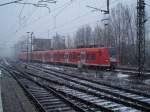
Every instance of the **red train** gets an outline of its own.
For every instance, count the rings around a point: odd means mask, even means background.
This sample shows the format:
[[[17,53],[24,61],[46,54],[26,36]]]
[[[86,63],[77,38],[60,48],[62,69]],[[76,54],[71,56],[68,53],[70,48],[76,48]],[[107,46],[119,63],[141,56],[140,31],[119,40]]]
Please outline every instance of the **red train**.
[[[28,56],[28,58],[29,60],[34,61],[48,63],[58,63],[71,65],[82,66],[80,65],[86,66],[90,66],[108,68],[108,67],[113,68],[117,65],[119,64],[119,60],[118,51],[116,48],[77,48],[79,49],[74,49],[56,50],[38,51],[33,51],[31,55],[31,53],[23,52],[19,54],[19,59],[26,61]]]

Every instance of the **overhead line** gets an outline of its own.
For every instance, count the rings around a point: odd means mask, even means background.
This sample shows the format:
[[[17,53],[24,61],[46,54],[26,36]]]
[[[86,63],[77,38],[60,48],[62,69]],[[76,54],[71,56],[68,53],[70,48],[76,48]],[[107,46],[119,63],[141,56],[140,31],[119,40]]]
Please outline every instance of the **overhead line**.
[[[25,4],[24,4],[21,9],[19,13],[19,18],[21,18],[22,13],[25,6]]]
[[[96,20],[92,21],[86,21],[86,24],[85,23],[78,25],[77,24],[75,28],[75,26],[71,26],[67,28],[67,29],[70,28],[68,29],[72,28],[75,29],[81,26],[82,26],[89,24],[93,24],[98,21]],[[66,30],[66,29],[62,29],[65,30]],[[71,32],[72,32],[72,31],[71,30]]]
[[[9,2],[1,4],[0,5],[1,6],[10,5],[8,4],[18,3],[19,1],[23,1],[21,0],[17,0],[15,1]]]
[[[72,20],[66,22],[58,26],[57,27],[55,30],[61,28],[59,27],[64,27],[67,23],[67,26],[69,22],[70,23],[72,24],[72,22],[82,18],[82,17],[86,17],[86,16],[91,15],[89,13],[93,14],[90,12],[88,12],[82,15],[72,19]],[[115,3],[116,3],[116,2],[115,1]],[[114,4],[113,3],[113,5],[114,5]],[[87,14],[88,14],[89,15],[87,15]]]
[[[55,29],[55,30],[60,29],[58,28],[63,27],[67,24],[68,26],[68,23],[72,23],[72,21],[74,21],[86,16],[88,16],[86,12],[85,14],[80,16],[76,17],[70,21],[68,21],[56,27],[60,27]],[[29,26],[38,21],[42,18],[40,17],[32,21],[27,25],[24,27],[24,28]],[[70,1],[66,3],[63,5],[64,6],[70,2]],[[93,14],[91,12],[87,12],[89,13]],[[53,30],[53,28],[49,29],[52,30]],[[115,1],[116,4],[116,1],[120,1],[118,0]],[[58,10],[60,8],[59,6]],[[114,3],[113,4],[114,6]],[[111,5],[112,5],[112,4],[111,3]],[[89,15],[90,15],[91,14],[89,14]]]
[[[80,18],[88,16],[92,14],[91,12],[88,12],[84,14],[76,17],[72,19],[69,21],[65,22],[58,26],[57,27],[55,30],[59,29],[60,28],[66,26],[64,25],[68,25],[68,23],[71,23],[71,25],[73,21],[74,22],[77,20],[82,19]],[[53,30],[53,28],[52,28],[49,30]]]
[[[58,26],[60,28],[60,27],[64,27],[67,23],[71,23],[72,21],[75,21],[75,20],[81,19],[82,17],[85,17],[89,15],[92,14],[91,12],[88,12],[80,16],[76,17],[69,21],[65,22],[64,23]],[[40,18],[34,20],[29,23],[28,25],[25,26],[24,28],[33,24],[33,23],[37,22]],[[51,28],[50,30],[53,30],[53,28]],[[89,13],[89,14],[88,14]],[[88,14],[88,15],[87,14]]]
[[[57,16],[62,12],[75,1],[73,0],[70,1],[70,2],[65,5],[67,6],[65,6],[58,12],[57,13],[55,16]]]
[[[56,9],[53,11],[51,12],[57,12],[55,11],[61,8],[64,8],[66,5],[70,3],[70,2],[71,1],[67,2],[60,7]],[[29,23],[32,23],[32,24],[40,20],[44,17],[45,17],[44,15],[43,17],[39,17],[36,19],[35,19],[31,22]],[[28,19],[28,21],[29,21],[29,20]],[[30,25],[31,24],[29,24],[29,25]]]

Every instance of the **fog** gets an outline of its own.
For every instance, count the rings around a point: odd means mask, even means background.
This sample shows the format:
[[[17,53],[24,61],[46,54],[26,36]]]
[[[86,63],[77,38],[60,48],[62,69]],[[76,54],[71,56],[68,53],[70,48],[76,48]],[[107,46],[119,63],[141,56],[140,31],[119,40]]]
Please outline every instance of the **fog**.
[[[38,7],[38,8],[31,5],[13,4],[6,5],[0,7],[0,51],[1,51],[0,55],[3,56],[10,56],[14,55],[13,47],[16,42],[23,39],[28,34],[25,32],[34,32],[35,37],[44,38],[50,38],[58,32],[59,34],[66,35],[73,35],[77,29],[83,25],[88,24],[91,26],[95,26],[97,23],[102,25],[101,20],[104,16],[105,15],[99,12],[92,12],[92,9],[85,7],[88,5],[99,8],[104,9],[106,9],[106,0],[57,0],[57,4],[51,3],[47,3],[47,4],[50,9],[50,14],[48,9],[44,7]],[[136,1],[138,0],[110,0],[110,8],[114,7],[120,2],[124,4],[127,4],[134,7],[136,6]],[[24,0],[24,2],[31,2],[35,3],[40,0]],[[0,0],[0,4],[12,1],[14,0]],[[150,16],[148,12],[150,6],[146,6],[147,15]],[[148,28],[147,30],[148,33],[149,32],[149,23],[148,21],[146,27]],[[146,0],[146,3],[150,4],[150,0]],[[150,36],[147,32],[147,37]]]

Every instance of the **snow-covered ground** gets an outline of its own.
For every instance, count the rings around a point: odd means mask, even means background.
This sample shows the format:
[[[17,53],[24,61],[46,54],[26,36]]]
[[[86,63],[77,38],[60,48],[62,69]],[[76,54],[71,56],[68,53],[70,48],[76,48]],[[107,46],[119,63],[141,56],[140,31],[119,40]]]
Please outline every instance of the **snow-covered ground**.
[[[121,73],[120,71],[118,74],[117,72],[117,77],[120,78],[125,78],[129,77],[129,75]]]
[[[67,72],[73,75],[77,75],[81,76],[86,77],[92,80],[98,80],[98,81],[106,83],[117,86],[130,88],[139,90],[143,92],[144,90],[147,94],[147,90],[143,89],[146,88],[148,88],[148,91],[150,91],[150,86],[149,88],[150,82],[150,76],[148,77],[143,77],[143,80],[139,80],[136,75],[131,75],[128,73],[120,72],[122,71],[117,72],[105,71],[95,70],[83,69],[82,71],[77,68],[75,68],[67,66],[52,65],[48,64],[43,64],[42,66],[46,68],[47,68],[63,71]],[[37,64],[40,65],[42,64]]]

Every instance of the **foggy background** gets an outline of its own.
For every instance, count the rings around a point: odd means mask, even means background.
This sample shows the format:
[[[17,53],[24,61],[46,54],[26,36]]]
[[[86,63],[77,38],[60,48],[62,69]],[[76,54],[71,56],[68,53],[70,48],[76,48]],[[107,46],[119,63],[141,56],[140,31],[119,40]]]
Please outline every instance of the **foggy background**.
[[[73,36],[77,29],[86,24],[90,25],[92,27],[96,26],[97,24],[102,25],[104,24],[100,21],[104,18],[104,14],[97,11],[98,12],[92,12],[92,9],[86,7],[87,5],[95,7],[106,10],[106,0],[57,0],[56,4],[52,3],[48,5],[50,9],[50,14],[47,8],[45,8],[35,7],[31,5],[13,4],[8,5],[0,7],[0,51],[1,51],[0,55],[3,56],[10,55],[13,51],[13,45],[19,40],[20,40],[24,39],[27,35],[26,31],[27,32],[34,32],[34,35],[38,38],[52,38],[56,33],[57,32],[62,35],[67,36],[68,35]],[[136,9],[137,1],[138,0],[110,0],[110,9],[114,7],[119,3],[122,3]],[[146,14],[148,18],[150,16],[149,9],[150,11],[150,6],[146,6]],[[147,39],[149,36],[149,22],[147,22],[146,27],[147,28],[146,37]],[[12,1],[14,0],[0,0],[0,4]],[[39,0],[24,0],[24,2],[31,2],[35,3]],[[146,4],[150,4],[150,0],[146,0]]]

